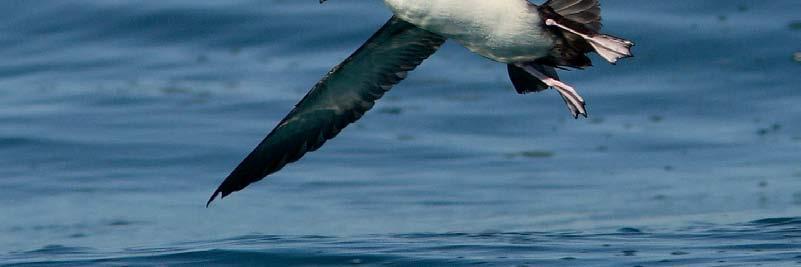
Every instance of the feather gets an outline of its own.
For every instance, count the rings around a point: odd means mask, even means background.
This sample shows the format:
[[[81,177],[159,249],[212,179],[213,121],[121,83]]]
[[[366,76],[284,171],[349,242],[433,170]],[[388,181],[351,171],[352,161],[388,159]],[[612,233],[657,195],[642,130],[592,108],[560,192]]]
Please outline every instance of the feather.
[[[389,89],[406,77],[406,73],[412,70],[441,46],[445,38],[393,17],[359,49],[342,63],[335,67],[326,75],[233,171],[214,192],[208,202],[207,206],[219,195],[224,197],[278,171],[287,164],[298,160],[307,152],[317,150],[328,140],[335,136],[349,124],[357,120],[374,105],[376,101]]]
[[[573,21],[583,24],[588,28],[597,32],[601,30],[602,25],[601,22],[601,12],[599,0],[548,0],[544,5],[552,8],[555,12],[564,17]]]

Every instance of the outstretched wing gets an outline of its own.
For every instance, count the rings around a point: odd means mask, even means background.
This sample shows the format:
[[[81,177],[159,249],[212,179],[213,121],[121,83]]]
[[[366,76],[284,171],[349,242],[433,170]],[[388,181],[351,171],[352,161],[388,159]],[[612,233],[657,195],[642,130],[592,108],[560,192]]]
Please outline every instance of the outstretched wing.
[[[325,76],[236,168],[222,183],[207,202],[207,207],[219,194],[224,197],[279,170],[287,164],[299,160],[306,152],[313,151],[321,147],[325,141],[334,137],[349,124],[357,120],[374,105],[375,101],[393,86],[405,78],[407,73],[436,51],[446,39],[442,36],[426,31],[397,18],[393,17],[359,49],[342,63],[335,67]]]

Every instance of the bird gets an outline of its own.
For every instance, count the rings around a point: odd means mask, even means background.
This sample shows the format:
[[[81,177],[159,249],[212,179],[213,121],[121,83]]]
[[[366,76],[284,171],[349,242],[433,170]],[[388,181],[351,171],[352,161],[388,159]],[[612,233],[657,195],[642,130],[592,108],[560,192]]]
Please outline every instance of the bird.
[[[385,4],[394,15],[355,52],[327,73],[221,183],[206,203],[206,208],[219,196],[223,198],[282,169],[285,165],[299,160],[304,154],[318,149],[328,140],[333,138],[347,125],[356,121],[375,105],[376,101],[443,45],[446,40],[454,40],[472,52],[493,61],[506,65],[511,84],[520,95],[552,88],[558,92],[573,118],[587,117],[584,98],[571,86],[560,80],[556,70],[584,69],[593,65],[587,54],[595,53],[609,63],[615,64],[622,58],[632,57],[634,42],[602,33],[600,0],[549,0],[539,5],[523,0],[383,0]]]

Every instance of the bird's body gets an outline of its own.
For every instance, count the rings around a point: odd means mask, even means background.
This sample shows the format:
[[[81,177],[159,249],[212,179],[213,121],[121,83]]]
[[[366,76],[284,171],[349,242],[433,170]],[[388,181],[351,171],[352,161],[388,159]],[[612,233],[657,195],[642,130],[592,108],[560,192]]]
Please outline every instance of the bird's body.
[[[386,5],[392,10],[397,17],[421,28],[441,35],[458,42],[471,51],[493,60],[504,63],[529,62],[547,56],[554,45],[552,34],[546,31],[542,26],[542,20],[535,6],[523,0],[385,0]]]
[[[214,192],[207,205],[219,195],[224,197],[283,168],[286,164],[299,160],[305,153],[316,150],[369,110],[384,93],[406,77],[407,73],[436,51],[448,39],[453,39],[479,55],[506,64],[511,81],[518,93],[538,92],[550,88],[557,90],[573,116],[587,116],[584,100],[575,89],[560,81],[556,72],[557,68],[584,68],[592,65],[587,53],[596,52],[612,65],[621,58],[630,57],[632,42],[600,33],[601,23],[599,0],[550,0],[539,6],[524,0],[384,0],[395,15],[360,48],[326,75],[233,171]]]

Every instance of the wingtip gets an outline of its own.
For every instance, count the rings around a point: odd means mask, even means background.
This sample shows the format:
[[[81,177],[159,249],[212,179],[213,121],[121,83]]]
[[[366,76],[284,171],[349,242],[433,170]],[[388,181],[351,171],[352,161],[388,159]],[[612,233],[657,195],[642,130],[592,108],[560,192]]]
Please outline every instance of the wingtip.
[[[207,202],[206,204],[206,208],[208,208],[210,205],[216,198],[221,192],[222,191],[218,188],[211,196]]]

